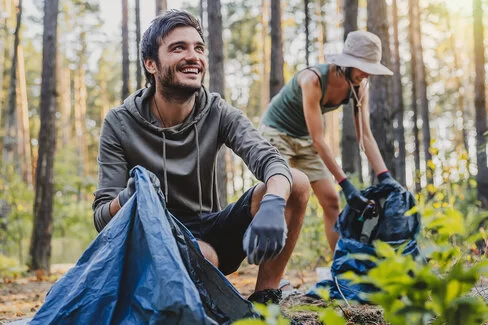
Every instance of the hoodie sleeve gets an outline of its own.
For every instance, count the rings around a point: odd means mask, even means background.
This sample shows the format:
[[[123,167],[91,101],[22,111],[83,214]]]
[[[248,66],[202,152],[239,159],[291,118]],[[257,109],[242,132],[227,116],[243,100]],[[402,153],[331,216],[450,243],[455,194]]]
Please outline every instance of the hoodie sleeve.
[[[229,105],[221,99],[219,104],[222,108],[221,126],[219,131],[219,135],[226,145],[234,151],[237,155],[241,157],[255,177],[261,181],[266,182],[271,177],[278,174],[285,176],[288,180],[291,186],[292,182],[292,178],[290,169],[287,163],[282,157],[277,149],[270,144],[267,140],[262,137],[243,112]]]
[[[114,110],[111,110],[107,115],[102,126],[99,144],[99,149],[97,161],[98,163],[98,185],[97,189],[94,193],[95,198],[92,207],[94,211],[94,225],[99,233],[108,223],[112,217],[110,214],[109,207],[110,202],[117,196],[120,191],[126,187],[129,173],[129,169],[127,161],[120,136],[122,124],[117,118]]]

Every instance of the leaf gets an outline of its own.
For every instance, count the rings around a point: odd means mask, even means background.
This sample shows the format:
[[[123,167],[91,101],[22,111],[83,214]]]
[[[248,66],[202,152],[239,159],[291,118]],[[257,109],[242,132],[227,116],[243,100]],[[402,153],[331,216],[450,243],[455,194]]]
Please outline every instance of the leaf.
[[[381,257],[392,257],[396,255],[393,247],[386,243],[381,241],[375,241],[374,245],[376,250],[377,255]]]
[[[343,316],[338,313],[332,308],[326,308],[319,316],[320,321],[325,325],[346,325],[346,321]]]
[[[232,325],[267,325],[266,321],[258,319],[254,319],[249,318],[245,319],[242,319],[232,323]]]

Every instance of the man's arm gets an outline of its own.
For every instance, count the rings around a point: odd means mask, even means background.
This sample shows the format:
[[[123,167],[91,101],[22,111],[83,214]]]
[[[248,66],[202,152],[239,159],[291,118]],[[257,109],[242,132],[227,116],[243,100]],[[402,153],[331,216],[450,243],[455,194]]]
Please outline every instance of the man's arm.
[[[320,107],[320,100],[322,96],[322,92],[318,78],[313,72],[303,71],[299,83],[302,90],[303,104],[304,114],[307,127],[315,148],[320,157],[323,161],[338,183],[345,178],[347,177],[341,167],[338,165],[330,148],[325,141],[325,132],[322,120],[322,115]]]
[[[287,182],[285,187],[288,194],[284,193],[282,195],[289,195],[292,183],[292,178],[290,169],[287,163],[276,148],[271,145],[267,140],[263,138],[252,124],[250,120],[239,110],[227,104],[222,103],[222,117],[219,132],[219,136],[229,148],[233,150],[239,157],[241,157],[249,169],[257,179],[271,186],[271,191],[283,191],[273,184],[277,181],[275,180],[269,183],[272,177],[281,175]]]
[[[266,183],[266,191],[265,195],[268,194],[273,194],[281,197],[287,200],[290,194],[290,184],[288,180],[285,176],[278,174],[270,177]]]
[[[98,158],[98,187],[94,194],[95,198],[92,206],[94,211],[94,222],[96,229],[100,232],[117,212],[120,208],[117,196],[126,186],[129,176],[128,164],[125,157],[122,143],[116,132],[117,128],[120,128],[120,122],[113,111],[110,111],[105,118],[102,128],[100,138]]]

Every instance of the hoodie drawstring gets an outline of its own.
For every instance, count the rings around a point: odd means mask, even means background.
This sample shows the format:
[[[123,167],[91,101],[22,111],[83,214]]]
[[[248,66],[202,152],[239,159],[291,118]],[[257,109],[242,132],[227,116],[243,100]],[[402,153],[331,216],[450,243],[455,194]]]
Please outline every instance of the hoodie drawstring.
[[[195,122],[194,126],[196,142],[197,156],[197,179],[199,195],[199,196],[200,216],[202,213],[203,206],[202,201],[202,188],[200,172],[200,151],[199,144],[198,129],[196,124]]]
[[[166,137],[164,132],[162,132],[163,140],[163,157],[164,181],[164,186],[165,202],[168,203],[168,193],[169,195],[168,188],[167,170],[166,166],[167,164],[166,149]]]

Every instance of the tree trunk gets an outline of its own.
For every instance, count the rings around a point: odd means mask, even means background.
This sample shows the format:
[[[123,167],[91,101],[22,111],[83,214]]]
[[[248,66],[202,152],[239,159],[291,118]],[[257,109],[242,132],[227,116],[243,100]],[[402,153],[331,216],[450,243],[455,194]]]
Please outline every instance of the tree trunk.
[[[416,57],[414,53],[415,44],[416,40],[414,36],[414,21],[420,18],[414,13],[412,2],[415,0],[409,0],[409,39],[411,59],[410,61],[411,81],[411,102],[412,112],[413,134],[415,146],[414,151],[414,167],[415,165],[414,177],[415,189],[416,193],[421,192],[421,184],[420,161],[420,143],[419,139],[418,118],[417,91],[417,72],[416,68],[417,62]]]
[[[34,206],[34,218],[30,249],[30,255],[31,259],[30,266],[30,270],[43,270],[50,271],[51,244],[53,221],[52,215],[54,184],[53,173],[56,137],[55,115],[56,111],[55,107],[56,97],[56,60],[57,30],[58,0],[45,0],[44,5],[42,75],[40,101],[40,125],[38,159],[36,177],[36,190]]]
[[[123,81],[122,88],[122,101],[129,96],[129,67],[130,63],[129,59],[128,36],[128,7],[127,0],[122,0],[122,83]]]
[[[394,140],[395,136],[393,128],[392,95],[391,78],[383,76],[370,76],[370,97],[369,104],[370,108],[371,128],[376,140],[381,154],[389,170],[396,176],[396,168],[394,162]],[[368,14],[367,27],[368,31],[375,33],[381,39],[382,47],[382,62],[385,66],[390,67],[390,54],[387,9],[385,0],[369,1],[367,7]]]
[[[341,152],[342,168],[346,174],[357,174],[362,182],[361,161],[361,157],[354,126],[353,107],[352,100],[349,103],[343,106],[342,130],[341,143]],[[358,17],[358,0],[345,0],[343,4],[344,19],[343,24],[344,33],[343,37],[344,41],[349,33],[358,29],[358,25],[357,21]]]
[[[19,162],[22,179],[29,187],[33,185],[32,170],[32,163],[30,130],[29,125],[28,108],[27,89],[25,72],[23,51],[22,46],[18,46],[18,89],[17,93],[18,95],[17,122]]]
[[[3,6],[3,4],[0,0],[0,12],[5,12],[5,16],[1,18],[0,25],[1,26],[0,33],[0,89],[3,93],[3,80],[5,68],[7,53],[5,43],[7,42],[9,34],[7,25],[8,21],[8,12]],[[0,125],[2,125],[3,105],[3,96],[0,96]]]
[[[310,38],[309,27],[310,21],[309,4],[309,0],[304,0],[305,26],[305,56],[306,66],[310,66]]]
[[[72,132],[71,110],[72,106],[71,99],[71,74],[70,70],[66,64],[58,64],[58,78],[59,98],[58,103],[60,110],[61,115],[60,120],[60,128],[61,147],[65,147],[71,143],[72,137]],[[58,62],[61,62],[61,57],[58,55]]]
[[[8,99],[6,108],[5,125],[4,145],[3,149],[2,160],[3,172],[5,173],[9,165],[13,163],[15,168],[15,171],[18,172],[18,159],[16,159],[15,154],[16,150],[17,134],[15,126],[16,124],[16,84],[18,57],[19,37],[19,33],[21,25],[22,7],[22,0],[19,0],[16,21],[16,26],[14,34],[14,43],[12,51],[12,55],[10,75],[10,80],[8,92]]]
[[[317,63],[321,64],[325,63],[325,56],[324,45],[327,39],[327,26],[326,22],[324,18],[325,16],[325,12],[323,9],[327,1],[323,0],[316,0],[316,10],[315,14],[317,18],[318,32],[317,40],[318,46],[318,52]]]
[[[406,185],[406,146],[405,141],[404,118],[404,112],[403,89],[401,78],[402,77],[400,69],[399,41],[398,32],[398,24],[397,1],[393,0],[392,2],[393,32],[393,41],[394,45],[393,48],[394,73],[393,80],[393,110],[396,121],[397,121],[396,136],[398,148],[398,157],[396,157],[396,172],[395,176],[396,180],[404,186]]]
[[[156,6],[156,16],[160,15],[161,14],[166,11],[167,11],[167,0],[156,0],[155,4]]]
[[[262,6],[261,23],[262,27],[261,32],[262,55],[261,84],[261,98],[260,105],[261,111],[257,115],[261,116],[267,108],[269,102],[270,88],[270,56],[268,27],[269,7],[267,0],[262,0]]]
[[[270,73],[270,100],[279,92],[284,85],[284,81],[283,64],[284,66],[283,51],[282,33],[281,24],[281,17],[280,0],[271,0],[271,22],[270,20],[271,28],[271,58],[270,62],[271,66]]]
[[[481,0],[473,0],[474,36],[475,58],[475,98],[474,102],[475,106],[476,124],[476,136],[477,162],[478,172],[476,177],[478,189],[478,197],[483,208],[488,208],[488,173],[486,149],[486,136],[487,132],[486,109],[485,78],[485,69],[484,36],[483,23],[482,19],[483,15],[483,10]]]
[[[207,0],[208,27],[209,61],[209,87],[210,91],[219,93],[223,97],[225,97],[224,60],[222,32],[222,22],[221,5],[220,0]],[[227,148],[224,145],[218,154],[216,171],[217,173],[217,182],[218,186],[217,190],[220,204],[223,205],[220,208],[227,205],[227,186],[226,163],[226,154]]]
[[[459,58],[455,43],[454,33],[450,32],[449,39],[453,60],[453,72],[452,72],[455,82],[455,91],[458,92],[457,97],[457,106],[461,113],[461,119],[462,131],[460,136],[460,140],[456,135],[457,141],[457,147],[462,147],[467,156],[466,160],[467,166],[466,171],[469,179],[471,176],[469,168],[471,164],[469,149],[467,129],[466,120],[467,122],[466,112],[465,97],[465,90],[462,83],[459,73],[462,69],[459,63]],[[446,27],[448,31],[451,31],[452,29],[449,12],[446,16]],[[468,181],[466,186],[470,187],[470,183]]]
[[[135,14],[136,36],[136,48],[137,52],[136,67],[136,85],[137,89],[141,89],[142,87],[142,74],[140,52],[141,31],[140,18],[140,0],[135,0]]]
[[[430,150],[430,144],[431,140],[430,136],[429,111],[429,105],[427,97],[427,88],[423,55],[423,50],[421,40],[420,13],[419,4],[418,0],[412,0],[411,2],[413,14],[416,18],[412,23],[413,27],[414,47],[412,52],[416,59],[416,65],[415,67],[417,79],[416,81],[417,85],[417,102],[419,106],[422,122],[422,134],[424,154],[426,177],[427,184],[433,184],[433,170],[429,167],[432,157]]]

